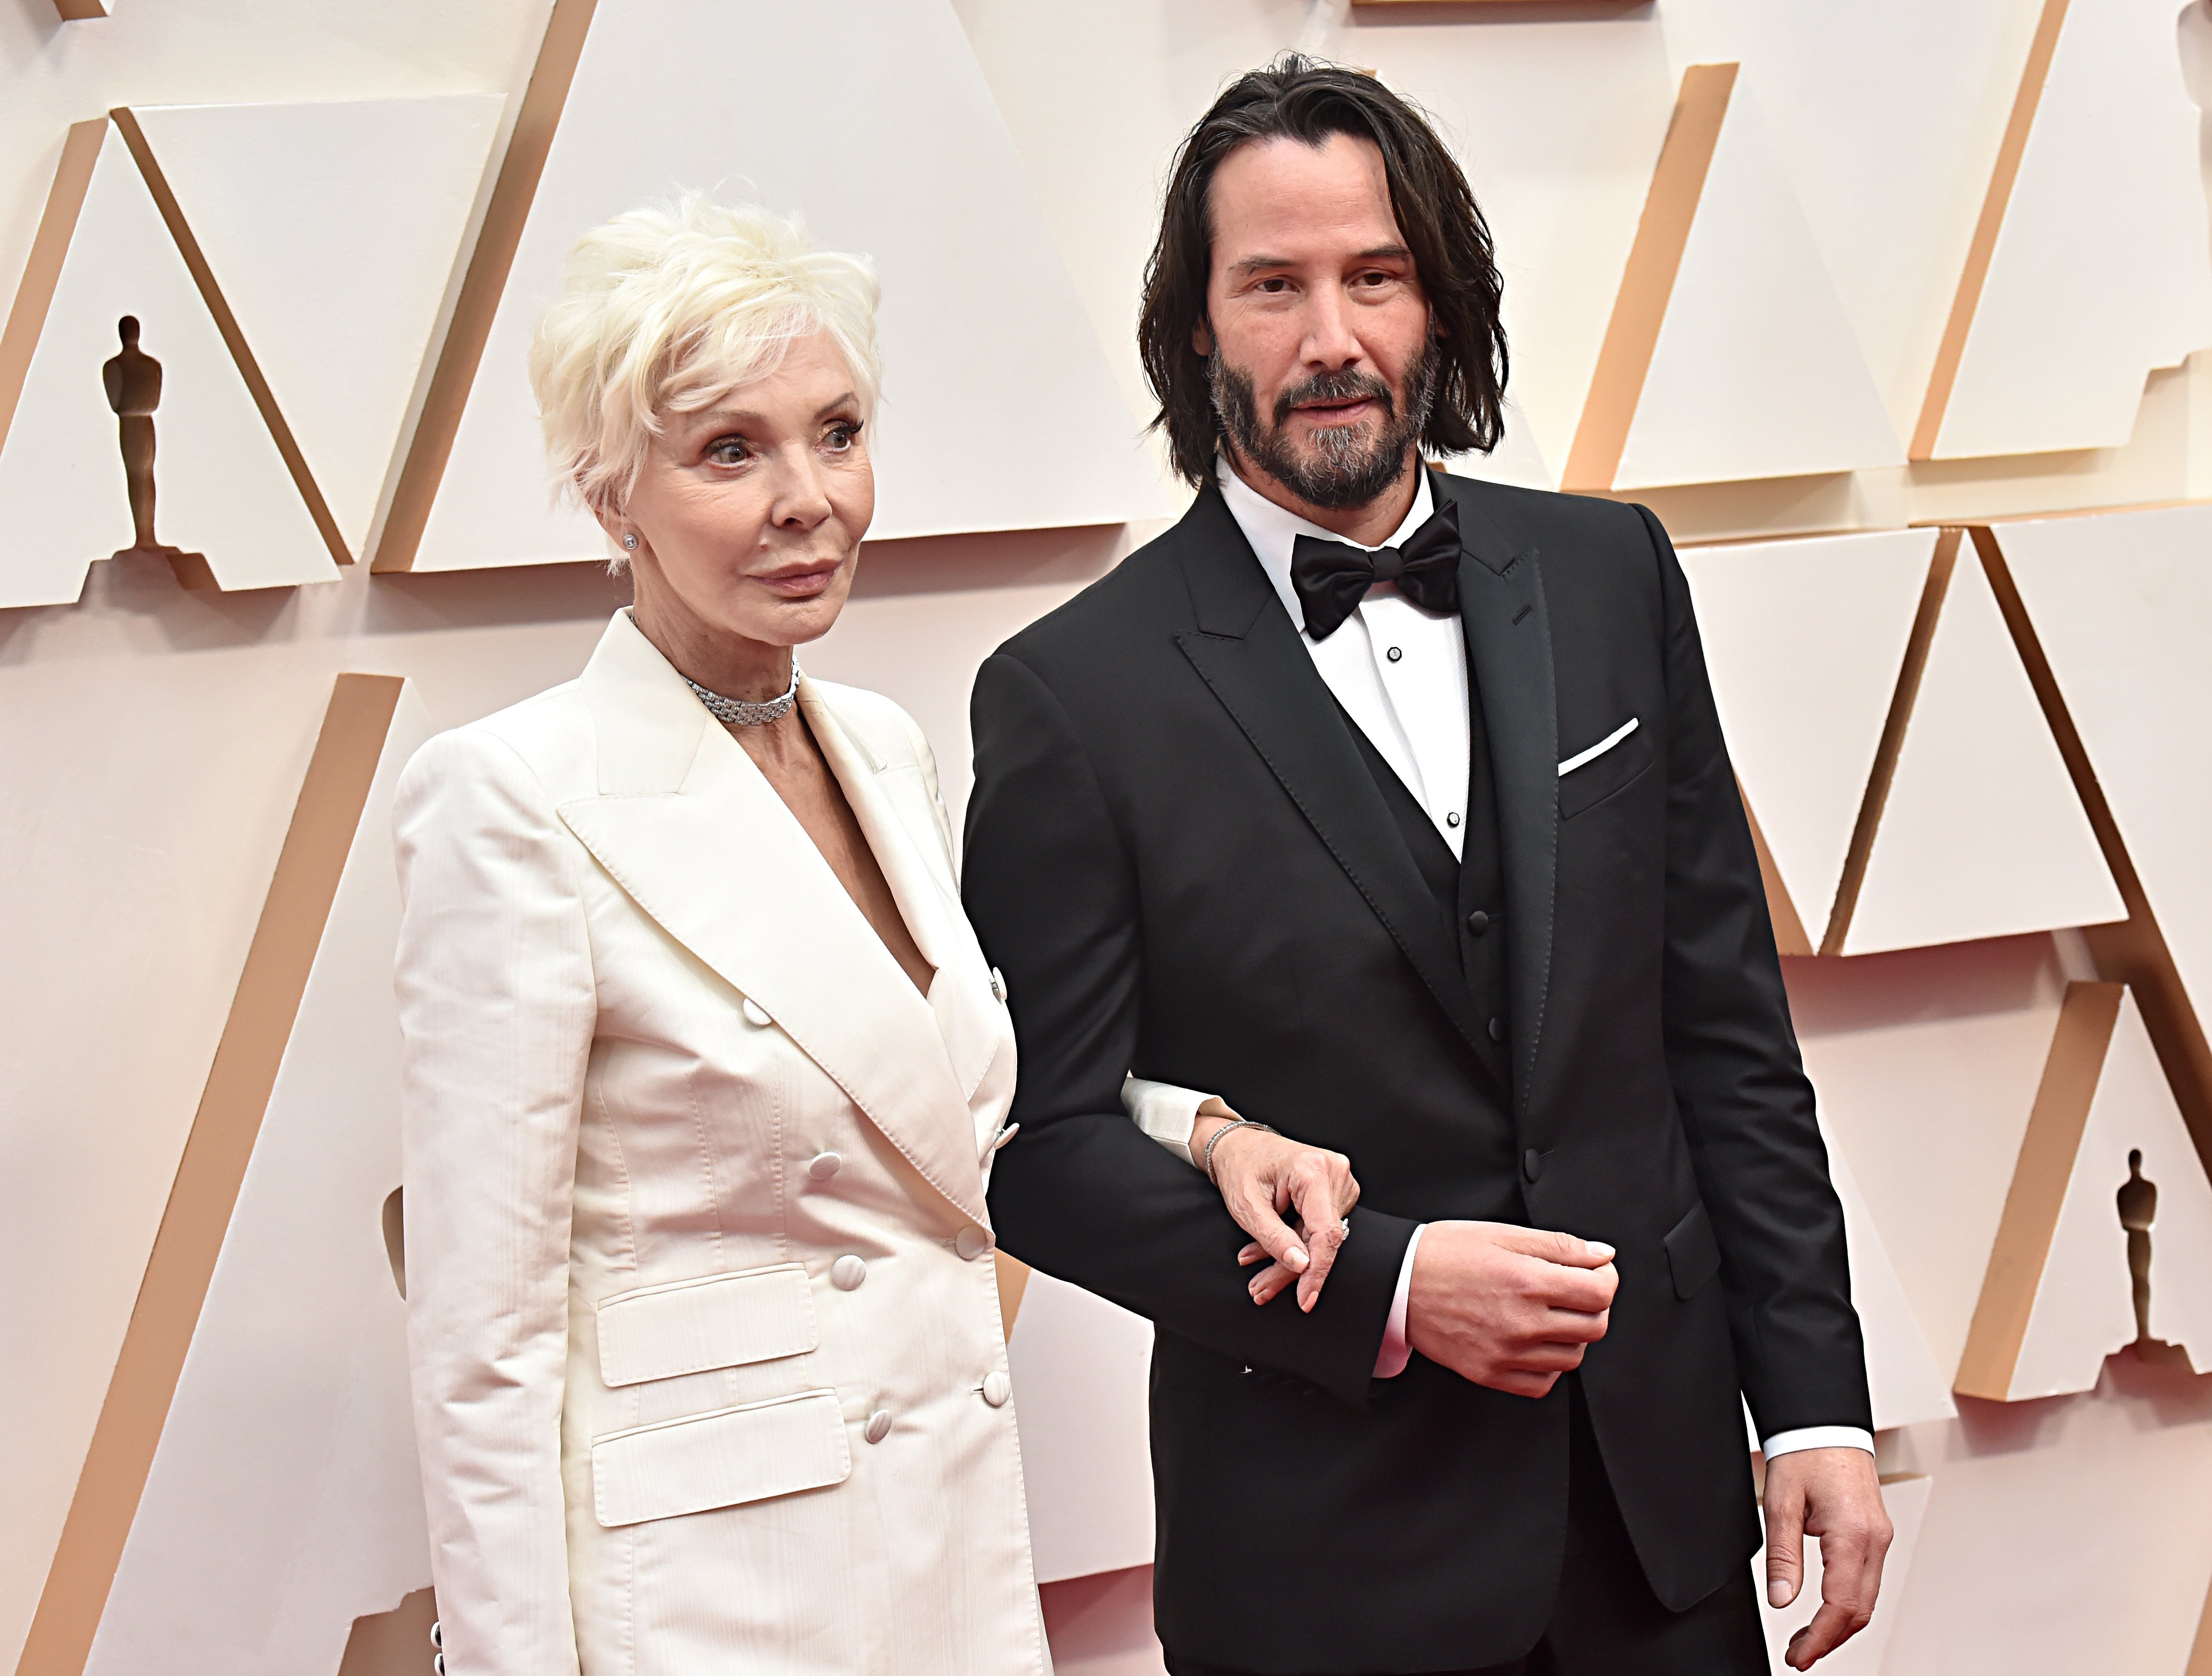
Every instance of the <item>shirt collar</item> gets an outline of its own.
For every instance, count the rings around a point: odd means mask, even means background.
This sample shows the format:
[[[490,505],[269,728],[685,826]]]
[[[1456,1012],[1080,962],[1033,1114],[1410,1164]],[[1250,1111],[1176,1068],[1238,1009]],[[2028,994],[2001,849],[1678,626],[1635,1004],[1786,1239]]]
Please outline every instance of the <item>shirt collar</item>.
[[[1217,455],[1217,478],[1224,501],[1294,623],[1304,624],[1303,609],[1291,585],[1291,574],[1295,540],[1301,534],[1356,547],[1362,546],[1313,523],[1266,498],[1238,476],[1224,455]],[[1435,507],[1428,469],[1417,462],[1417,492],[1405,519],[1382,545],[1399,546],[1431,517]]]

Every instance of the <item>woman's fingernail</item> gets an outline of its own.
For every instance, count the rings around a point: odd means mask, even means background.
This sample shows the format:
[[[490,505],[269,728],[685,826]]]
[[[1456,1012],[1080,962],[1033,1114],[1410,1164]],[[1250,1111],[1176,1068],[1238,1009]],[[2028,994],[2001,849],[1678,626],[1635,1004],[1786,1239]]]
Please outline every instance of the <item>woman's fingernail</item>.
[[[1308,1265],[1309,1259],[1305,1251],[1302,1247],[1293,1245],[1289,1249],[1285,1257],[1285,1266],[1294,1272],[1302,1272]]]

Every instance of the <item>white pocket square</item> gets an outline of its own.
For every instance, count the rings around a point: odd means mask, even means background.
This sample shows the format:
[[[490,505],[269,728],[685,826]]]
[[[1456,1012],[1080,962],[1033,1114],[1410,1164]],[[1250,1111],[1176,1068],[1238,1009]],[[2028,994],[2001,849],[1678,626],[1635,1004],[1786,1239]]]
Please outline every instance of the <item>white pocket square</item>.
[[[1626,740],[1638,728],[1639,718],[1632,718],[1595,744],[1559,762],[1557,774],[1561,778],[1586,765]]]

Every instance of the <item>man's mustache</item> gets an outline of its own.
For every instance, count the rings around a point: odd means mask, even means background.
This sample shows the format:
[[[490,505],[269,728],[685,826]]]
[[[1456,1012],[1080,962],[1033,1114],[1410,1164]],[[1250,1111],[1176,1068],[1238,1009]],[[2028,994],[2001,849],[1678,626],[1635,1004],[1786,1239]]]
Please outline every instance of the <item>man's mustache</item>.
[[[1317,373],[1279,396],[1274,406],[1273,422],[1278,430],[1286,423],[1293,409],[1302,404],[1318,401],[1341,402],[1370,398],[1380,403],[1386,419],[1395,416],[1395,399],[1389,386],[1375,375],[1348,369]]]

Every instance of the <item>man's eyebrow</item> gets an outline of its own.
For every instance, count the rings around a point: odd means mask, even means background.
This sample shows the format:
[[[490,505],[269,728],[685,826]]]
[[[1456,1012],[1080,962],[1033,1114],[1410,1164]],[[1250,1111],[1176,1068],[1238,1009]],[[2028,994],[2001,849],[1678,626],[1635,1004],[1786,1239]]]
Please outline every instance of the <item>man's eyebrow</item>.
[[[1296,265],[1295,259],[1286,257],[1262,253],[1243,258],[1231,265],[1231,273],[1239,276],[1248,276],[1259,272]],[[1403,243],[1376,246],[1357,252],[1354,260],[1364,261],[1410,260],[1413,253]]]
[[[1231,272],[1239,275],[1248,275],[1270,269],[1281,268],[1294,265],[1293,259],[1287,257],[1261,254],[1243,258],[1232,264]]]

